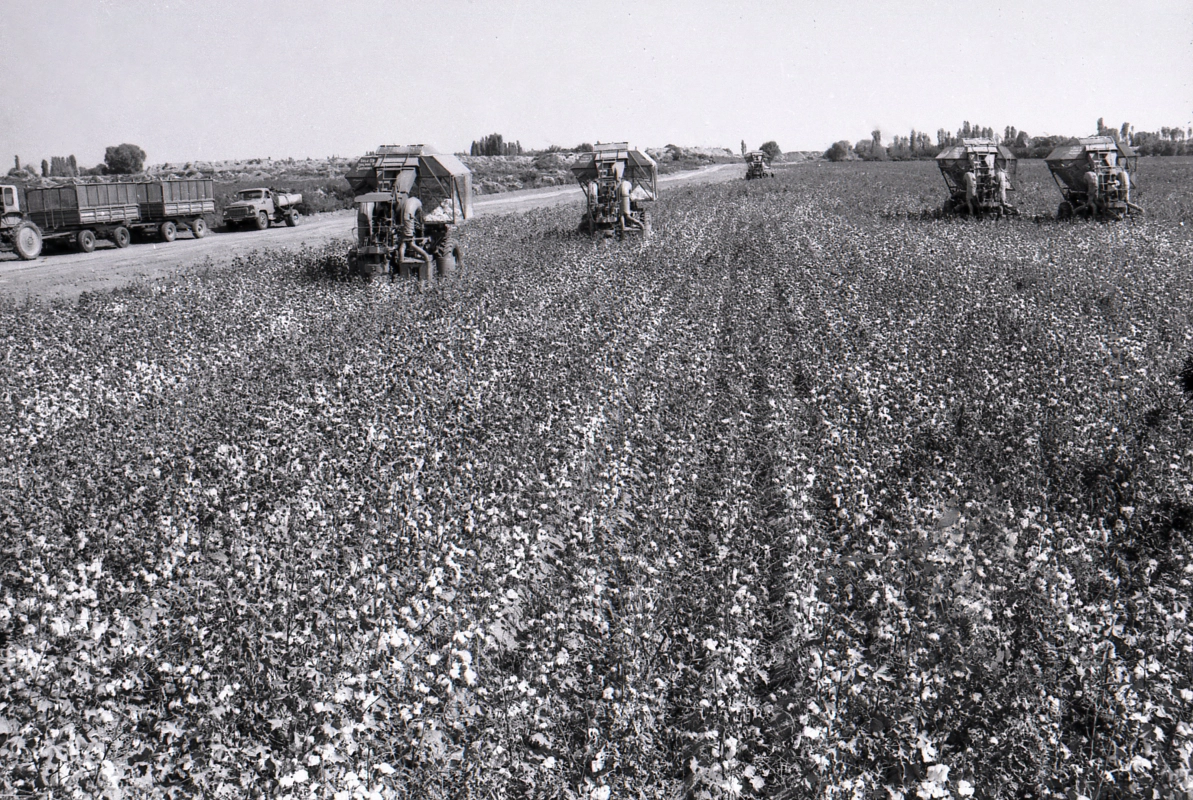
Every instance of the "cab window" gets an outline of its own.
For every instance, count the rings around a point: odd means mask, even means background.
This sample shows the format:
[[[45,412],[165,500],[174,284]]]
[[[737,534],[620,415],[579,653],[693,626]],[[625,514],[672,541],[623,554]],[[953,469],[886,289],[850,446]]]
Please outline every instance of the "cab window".
[[[3,204],[6,208],[15,205],[14,190],[10,187],[5,187],[3,191]]]

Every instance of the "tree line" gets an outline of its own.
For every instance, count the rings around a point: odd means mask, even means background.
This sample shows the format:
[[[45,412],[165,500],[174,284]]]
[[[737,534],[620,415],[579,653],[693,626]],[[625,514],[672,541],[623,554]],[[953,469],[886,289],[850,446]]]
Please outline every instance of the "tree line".
[[[895,135],[889,144],[884,144],[882,130],[871,131],[871,137],[854,143],[844,139],[834,143],[824,154],[829,160],[836,161],[861,159],[872,161],[925,159],[933,158],[943,150],[967,138],[988,138],[1006,146],[1019,158],[1043,158],[1056,146],[1075,142],[1078,137],[1053,135],[1033,137],[1013,126],[1006,126],[1001,133],[991,127],[972,124],[966,120],[956,132],[938,129],[934,138],[925,132],[912,129],[907,136]],[[1193,128],[1163,127],[1157,132],[1138,131],[1127,121],[1117,128],[1105,125],[1103,117],[1096,124],[1097,134],[1127,143],[1141,155],[1152,156],[1193,155]]]
[[[16,179],[43,178],[68,178],[84,176],[134,174],[143,171],[146,154],[144,150],[136,145],[125,143],[124,144],[106,147],[104,162],[92,168],[80,168],[74,154],[64,157],[55,155],[50,159],[41,159],[40,171],[31,163],[22,165],[20,157],[14,155],[14,165],[7,173],[8,177]]]

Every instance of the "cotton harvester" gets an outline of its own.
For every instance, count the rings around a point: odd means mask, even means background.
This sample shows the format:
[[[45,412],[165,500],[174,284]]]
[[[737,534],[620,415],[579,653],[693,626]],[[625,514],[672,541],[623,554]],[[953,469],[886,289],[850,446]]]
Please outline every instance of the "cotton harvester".
[[[1080,214],[1084,216],[1119,219],[1133,211],[1143,214],[1143,209],[1131,202],[1130,196],[1133,174],[1137,168],[1138,156],[1130,146],[1105,135],[1080,139],[1075,143],[1055,147],[1045,160],[1054,179],[1064,198],[1058,207],[1057,218],[1064,219]]]
[[[967,138],[947,147],[935,157],[950,194],[942,209],[945,214],[966,213],[977,216],[987,213],[1015,215],[1019,212],[1006,201],[1006,191],[1011,190],[1010,177],[1016,174],[1017,160],[1010,150],[988,138]]]
[[[769,166],[767,152],[760,150],[754,150],[746,153],[744,157],[746,162],[747,167],[746,180],[767,177],[774,177],[774,173],[766,169]]]
[[[637,150],[631,150],[626,142],[596,144],[592,153],[583,153],[571,167],[586,196],[586,210],[580,225],[581,232],[612,237],[640,233],[649,238],[651,232],[649,215],[642,203],[657,199],[657,165],[650,156]]]
[[[449,238],[450,227],[472,217],[471,173],[458,158],[424,145],[397,146],[389,145],[361,157],[346,177],[356,196],[354,200],[357,213],[356,245],[348,251],[349,272],[369,277],[380,274],[407,276],[416,273],[422,282],[430,279],[432,258],[441,277],[449,275],[462,259],[460,250]]]

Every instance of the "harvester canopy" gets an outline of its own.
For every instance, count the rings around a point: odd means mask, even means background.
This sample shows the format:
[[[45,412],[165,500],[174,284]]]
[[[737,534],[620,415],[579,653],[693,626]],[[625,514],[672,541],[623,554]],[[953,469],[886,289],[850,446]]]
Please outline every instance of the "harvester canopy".
[[[970,157],[974,156],[991,171],[997,166],[1001,166],[1010,175],[1015,175],[1017,168],[1017,159],[1009,149],[986,138],[970,138],[945,148],[936,157],[936,161],[950,188],[955,185],[964,187],[964,174],[970,169]]]
[[[761,150],[754,150],[745,154],[746,162],[755,163],[769,162],[770,159],[766,152]]]
[[[361,196],[381,192],[390,200],[396,194],[408,194],[422,201],[426,222],[456,223],[472,217],[471,172],[456,156],[442,153],[427,145],[389,146],[380,147],[360,158],[346,177],[354,192]]]
[[[637,195],[647,195],[642,199],[657,200],[657,164],[650,156],[638,150],[630,149],[627,142],[596,144],[592,153],[582,154],[570,168],[580,185],[589,184],[612,178],[615,174],[620,173],[617,177],[631,182]]]
[[[1137,153],[1127,144],[1107,136],[1097,136],[1079,139],[1077,143],[1061,145],[1053,149],[1044,160],[1057,182],[1062,182],[1069,191],[1081,193],[1085,192],[1085,173],[1090,170],[1090,155],[1101,169],[1109,169],[1117,166],[1129,172],[1134,172],[1138,157]]]

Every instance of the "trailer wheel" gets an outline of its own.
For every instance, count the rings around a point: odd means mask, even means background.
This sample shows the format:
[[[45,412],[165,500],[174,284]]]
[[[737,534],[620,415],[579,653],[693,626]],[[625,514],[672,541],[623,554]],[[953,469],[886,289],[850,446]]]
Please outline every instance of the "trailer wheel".
[[[128,228],[123,226],[119,226],[112,231],[111,239],[117,248],[125,248],[129,246],[131,239],[131,235]]]
[[[298,219],[298,215],[295,211],[290,213],[285,216],[285,224],[289,227],[296,227],[299,221]]]
[[[190,225],[192,235],[197,239],[205,237],[208,232],[208,227],[204,218],[198,217],[193,220]]]
[[[267,212],[263,211],[258,212],[255,222],[255,226],[257,230],[266,230],[270,225],[270,221]]]
[[[85,229],[78,232],[76,239],[76,243],[80,251],[84,253],[89,253],[94,251],[96,242],[96,238],[94,232],[88,229]]]
[[[43,239],[40,230],[35,224],[27,222],[19,226],[13,237],[13,241],[16,253],[23,260],[31,260],[36,258],[42,253]]]
[[[170,221],[164,221],[159,228],[159,234],[161,239],[165,242],[171,242],[175,240],[177,233],[177,228],[174,222]]]

